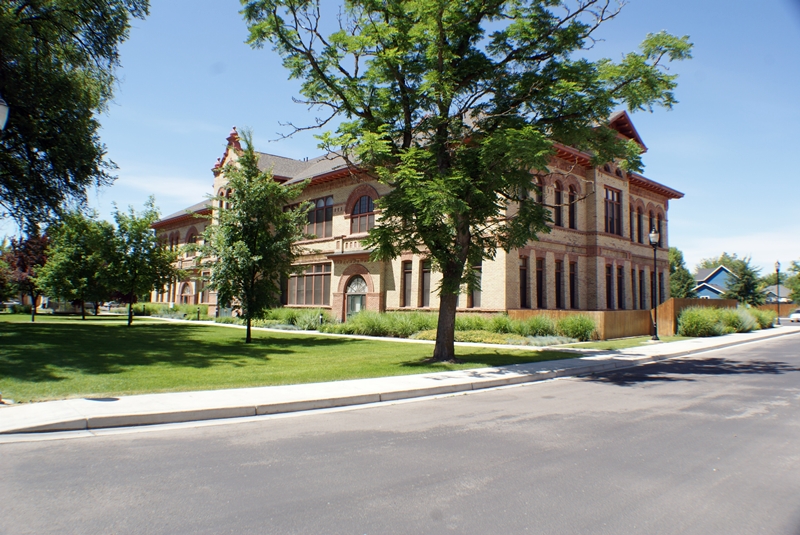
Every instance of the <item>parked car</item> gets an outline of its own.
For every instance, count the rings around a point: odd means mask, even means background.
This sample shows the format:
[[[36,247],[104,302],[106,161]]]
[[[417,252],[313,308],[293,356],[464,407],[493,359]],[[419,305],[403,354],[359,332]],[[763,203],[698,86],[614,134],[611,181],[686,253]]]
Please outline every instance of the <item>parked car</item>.
[[[791,313],[789,317],[791,323],[792,322],[800,322],[800,308],[798,308]]]

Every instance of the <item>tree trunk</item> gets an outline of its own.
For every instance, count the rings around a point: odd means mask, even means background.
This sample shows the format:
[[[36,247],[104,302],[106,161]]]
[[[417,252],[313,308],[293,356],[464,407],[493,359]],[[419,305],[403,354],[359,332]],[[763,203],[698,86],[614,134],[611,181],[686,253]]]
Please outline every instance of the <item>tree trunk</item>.
[[[86,321],[85,304],[85,303],[82,299],[81,304],[81,310],[82,320]]]
[[[32,304],[31,307],[31,322],[35,322],[36,310],[36,306],[38,297],[35,293],[30,293],[29,296],[31,299]]]
[[[458,295],[446,293],[440,295],[440,304],[439,309],[436,340],[432,359],[435,361],[455,361],[454,342],[455,320]]]
[[[99,314],[99,304],[96,300],[94,303],[94,316],[98,316]]]
[[[127,325],[131,327],[133,319],[132,302],[132,298],[129,303]]]
[[[252,342],[251,335],[251,319],[248,314],[248,316],[246,320],[246,343],[250,343]]]

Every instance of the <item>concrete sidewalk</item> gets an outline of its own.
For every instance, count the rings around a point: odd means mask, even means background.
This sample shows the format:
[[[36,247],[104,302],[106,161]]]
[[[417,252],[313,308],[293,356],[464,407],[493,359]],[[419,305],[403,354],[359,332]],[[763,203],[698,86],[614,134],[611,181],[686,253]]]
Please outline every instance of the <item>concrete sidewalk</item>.
[[[649,344],[645,346],[615,351],[581,350],[577,358],[500,367],[320,383],[220,390],[140,395],[115,398],[87,398],[6,406],[0,409],[0,434],[85,430],[220,419],[272,414],[364,404],[468,391],[613,370],[695,353],[800,333],[800,327],[784,326],[767,330],[712,338]]]

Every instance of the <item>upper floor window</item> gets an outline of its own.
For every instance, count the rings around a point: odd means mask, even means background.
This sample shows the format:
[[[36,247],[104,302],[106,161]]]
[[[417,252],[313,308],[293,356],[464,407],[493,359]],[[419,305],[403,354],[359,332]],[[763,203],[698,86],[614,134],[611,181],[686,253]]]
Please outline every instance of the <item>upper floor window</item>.
[[[308,213],[308,222],[306,228],[306,233],[314,235],[318,238],[332,237],[333,196],[329,196],[311,200],[312,206]]]
[[[621,192],[607,187],[605,190],[605,232],[622,236],[622,223]]]
[[[556,182],[555,187],[555,200],[554,205],[553,218],[555,226],[562,227],[563,225],[563,188],[560,182]]]
[[[662,247],[663,239],[662,218],[660,214],[658,214],[657,217],[657,226],[656,228],[658,232],[659,236],[658,247]]]
[[[643,244],[644,242],[644,218],[643,213],[641,208],[638,208],[637,213],[637,239],[638,243]]]
[[[351,216],[351,233],[353,234],[366,232],[374,226],[375,219],[373,198],[366,195],[361,197],[355,204]]]
[[[570,229],[577,229],[577,195],[576,190],[574,186],[570,186],[568,196],[568,224]]]

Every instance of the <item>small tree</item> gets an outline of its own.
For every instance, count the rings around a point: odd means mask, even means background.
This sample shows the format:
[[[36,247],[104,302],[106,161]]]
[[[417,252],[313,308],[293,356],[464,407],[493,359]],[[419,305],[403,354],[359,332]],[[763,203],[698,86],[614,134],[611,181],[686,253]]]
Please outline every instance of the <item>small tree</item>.
[[[744,268],[745,259],[739,258],[737,254],[728,254],[727,252],[723,252],[719,257],[715,257],[703,259],[699,262],[694,271],[696,272],[701,269],[714,269],[721,265],[722,265],[729,269],[735,273]]]
[[[35,230],[30,232],[26,239],[11,239],[10,251],[6,255],[6,262],[10,271],[10,280],[18,292],[29,296],[31,300],[31,322],[35,322],[37,301],[42,294],[42,290],[36,278],[36,271],[47,263],[46,251],[48,243],[48,238],[38,234]]]
[[[669,247],[670,293],[670,297],[677,298],[693,298],[697,296],[694,290],[696,283],[695,279],[685,266],[683,255],[681,251],[674,247]]]
[[[87,216],[80,212],[76,211],[65,215],[62,221],[48,228],[50,243],[48,249],[48,262],[37,273],[37,279],[43,290],[51,296],[66,300],[81,307],[82,318],[85,319],[85,302],[94,302],[97,314],[98,302],[107,299],[110,295],[110,284],[112,277],[110,270],[113,259],[114,230],[110,223],[97,220],[94,214]]]
[[[14,289],[11,278],[11,271],[6,259],[10,248],[5,239],[0,244],[0,300],[4,300],[12,296],[14,292]]]
[[[765,299],[764,294],[760,291],[759,280],[759,269],[753,268],[750,264],[750,257],[744,257],[737,262],[733,268],[731,268],[736,277],[729,282],[727,291],[723,294],[723,298],[730,299],[737,299],[740,303],[755,306],[762,305]]]
[[[307,205],[302,205],[293,209],[283,209],[299,195],[303,185],[283,186],[273,179],[271,172],[262,172],[257,165],[258,159],[252,145],[252,136],[248,130],[242,133],[244,149],[235,164],[230,164],[223,170],[233,193],[225,198],[226,208],[216,212],[217,224],[209,225],[205,231],[204,244],[199,247],[205,265],[210,267],[210,287],[216,290],[219,305],[236,307],[246,322],[246,343],[251,343],[251,321],[265,309],[280,304],[281,285],[280,281],[292,272],[292,264],[302,250],[295,244],[303,235]]]
[[[128,303],[128,325],[132,325],[133,317],[132,305],[137,301],[138,296],[144,295],[154,290],[162,288],[177,277],[178,272],[173,264],[177,258],[177,252],[171,251],[157,240],[152,224],[159,219],[159,213],[154,203],[154,199],[150,197],[140,215],[130,206],[127,214],[116,210],[114,216],[117,226],[114,239],[113,287],[118,291],[123,302]]]

